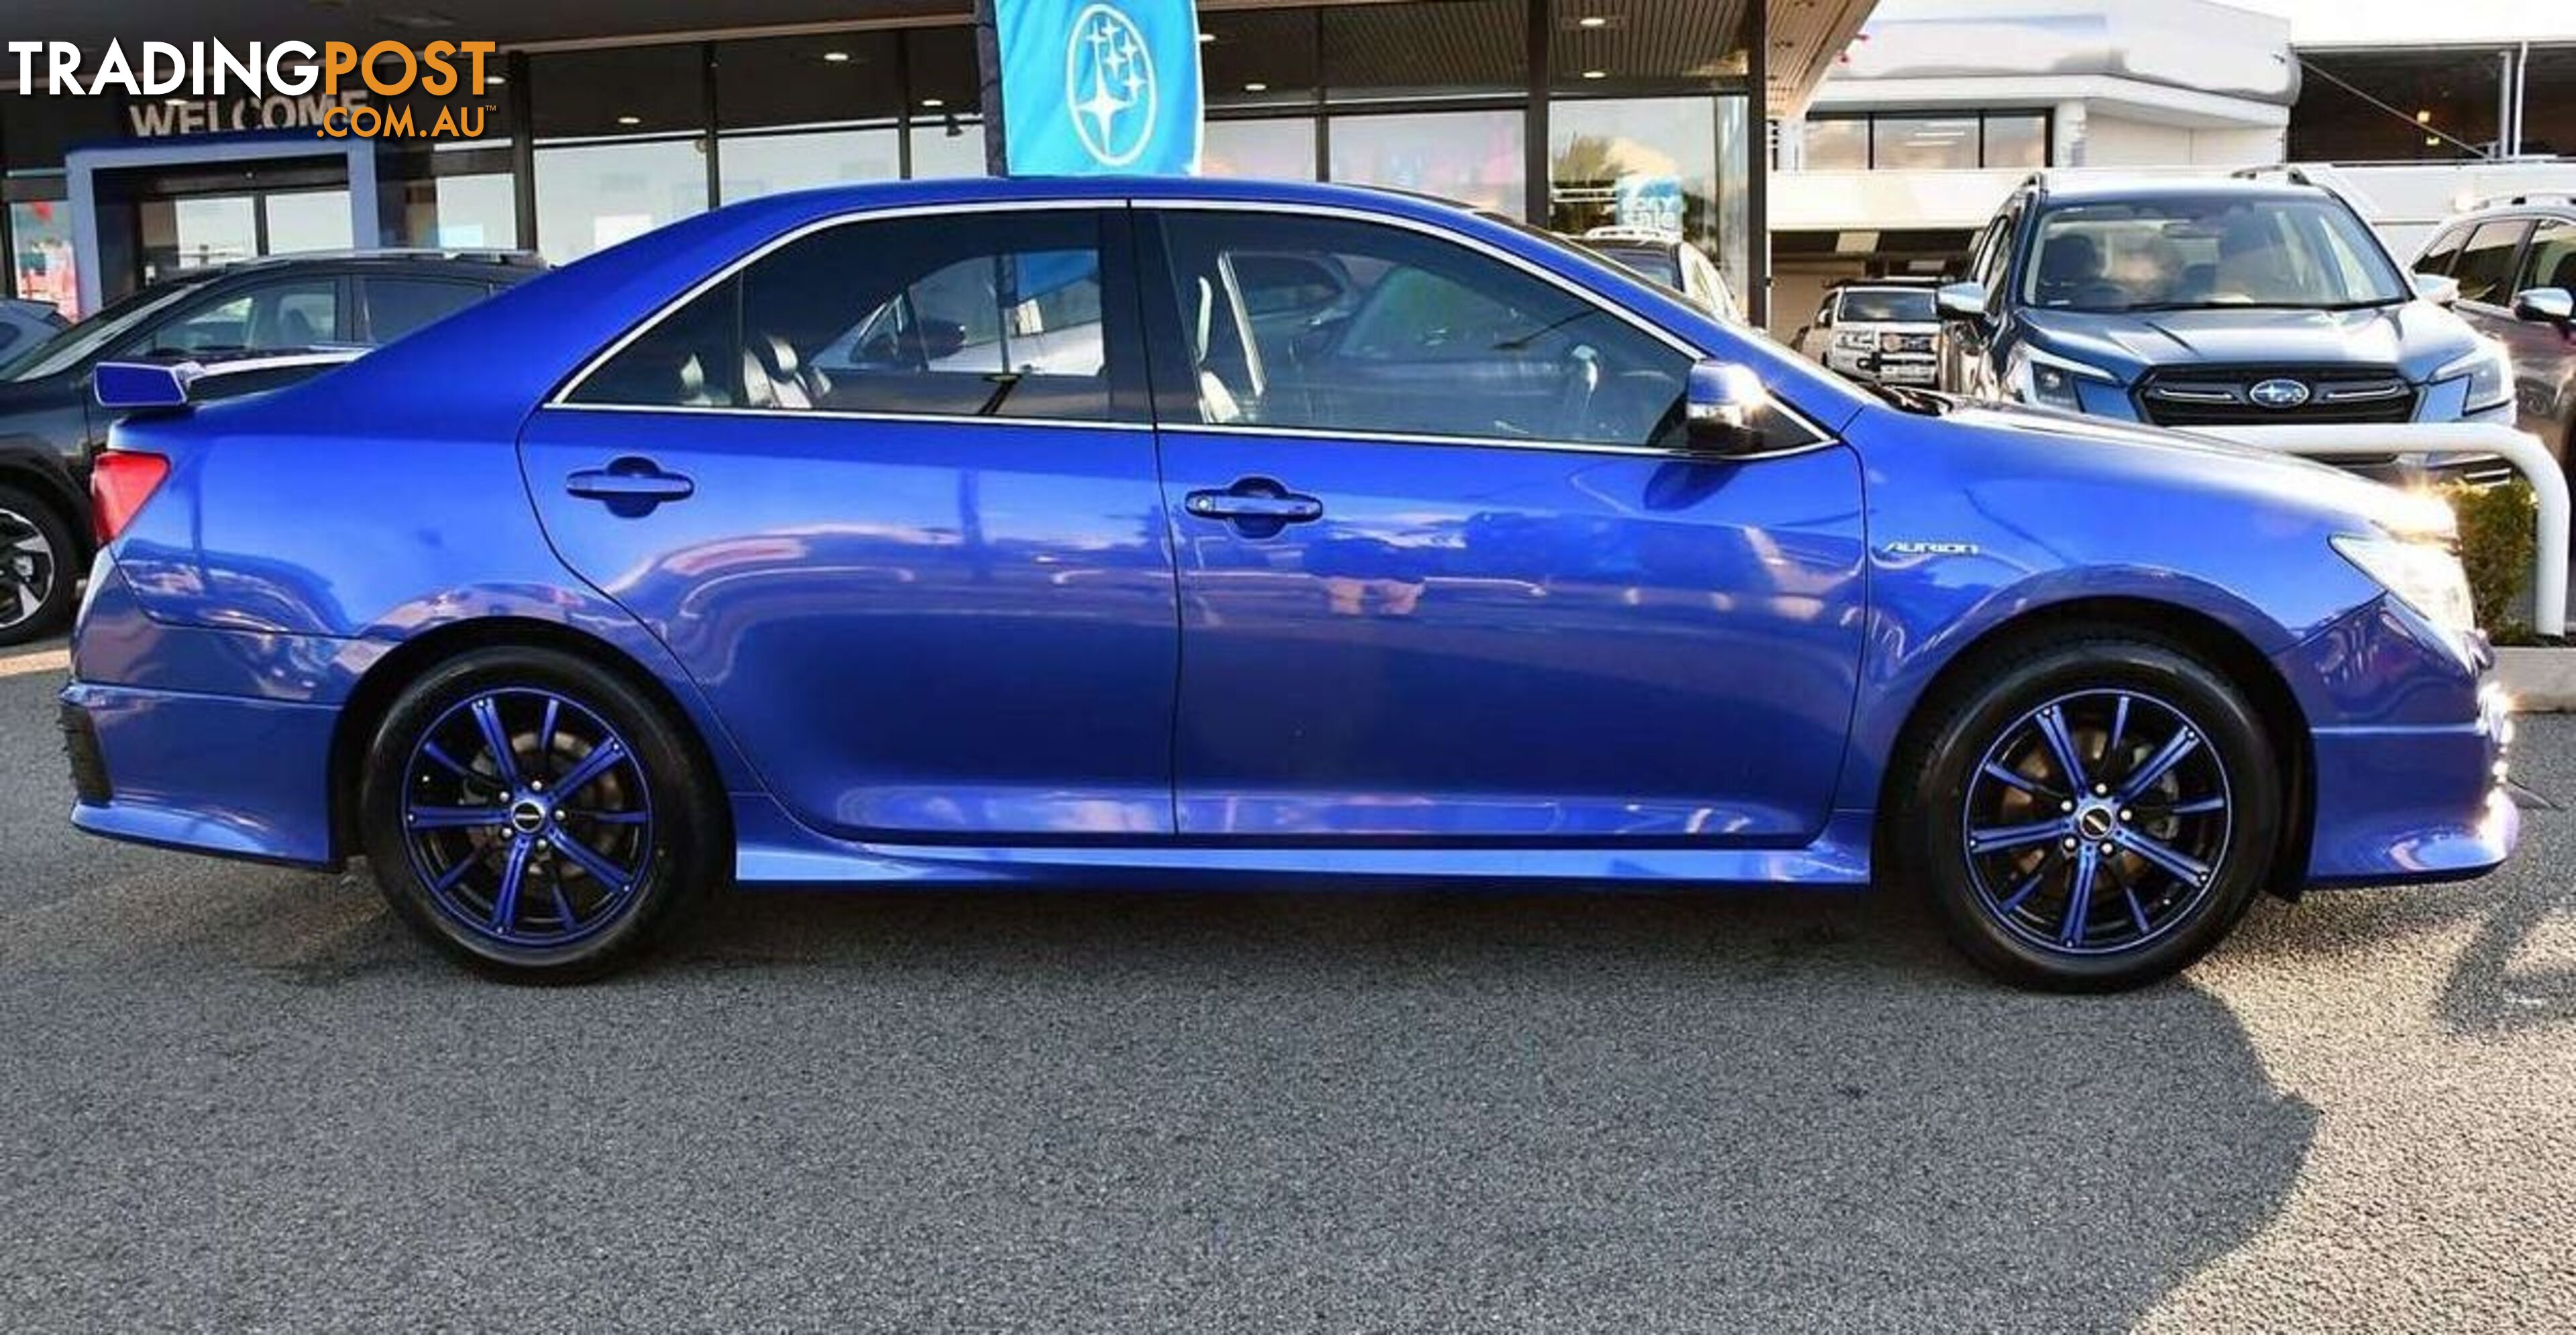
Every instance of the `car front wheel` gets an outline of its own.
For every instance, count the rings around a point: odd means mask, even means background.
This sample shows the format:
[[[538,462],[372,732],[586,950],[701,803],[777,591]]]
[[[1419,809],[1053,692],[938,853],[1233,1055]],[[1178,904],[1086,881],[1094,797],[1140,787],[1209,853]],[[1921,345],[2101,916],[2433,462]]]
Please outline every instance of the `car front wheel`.
[[[1988,665],[1941,699],[1907,762],[1912,779],[1896,807],[1901,869],[1922,884],[1950,937],[1978,964],[2010,982],[2058,990],[2106,992],[2168,977],[2207,953],[2240,919],[2269,876],[2283,811],[2281,773],[2273,747],[2244,695],[2223,673],[2177,645],[2124,632],[2063,634]]]
[[[437,945],[484,972],[519,981],[576,981],[614,970],[666,932],[720,880],[727,853],[722,813],[678,726],[633,684],[579,657],[547,649],[497,649],[473,652],[438,667],[406,691],[388,712],[370,749],[362,797],[365,849],[379,885],[396,911]]]

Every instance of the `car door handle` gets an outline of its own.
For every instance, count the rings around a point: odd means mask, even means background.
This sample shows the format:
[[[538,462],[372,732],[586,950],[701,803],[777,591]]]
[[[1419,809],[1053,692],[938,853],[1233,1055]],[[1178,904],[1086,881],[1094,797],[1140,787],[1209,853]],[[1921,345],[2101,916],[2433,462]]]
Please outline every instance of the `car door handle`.
[[[1238,482],[1231,489],[1191,492],[1185,499],[1185,509],[1194,516],[1241,521],[1266,522],[1272,525],[1309,522],[1322,518],[1325,505],[1313,496],[1291,493],[1273,481],[1255,478]]]
[[[660,503],[685,499],[694,494],[694,481],[683,475],[665,472],[649,459],[626,457],[614,461],[605,468],[574,471],[566,480],[566,491],[573,496],[609,502],[613,510],[648,509]]]

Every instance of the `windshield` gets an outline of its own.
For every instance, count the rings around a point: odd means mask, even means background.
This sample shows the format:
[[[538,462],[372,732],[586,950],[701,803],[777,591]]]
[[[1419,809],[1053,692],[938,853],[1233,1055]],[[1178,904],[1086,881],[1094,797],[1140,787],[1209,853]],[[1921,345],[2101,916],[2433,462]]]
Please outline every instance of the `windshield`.
[[[0,380],[19,381],[38,379],[67,370],[199,286],[197,281],[175,281],[146,287],[108,304],[96,313],[64,329],[0,367]]]
[[[2349,209],[2334,199],[2217,196],[2066,205],[2043,214],[2022,280],[2022,299],[2037,307],[2100,312],[2238,307],[2341,308],[2397,303],[2409,296],[2394,266]]]
[[[1843,296],[1840,317],[1843,322],[1933,323],[1936,319],[1932,293],[1926,289],[1848,289]]]

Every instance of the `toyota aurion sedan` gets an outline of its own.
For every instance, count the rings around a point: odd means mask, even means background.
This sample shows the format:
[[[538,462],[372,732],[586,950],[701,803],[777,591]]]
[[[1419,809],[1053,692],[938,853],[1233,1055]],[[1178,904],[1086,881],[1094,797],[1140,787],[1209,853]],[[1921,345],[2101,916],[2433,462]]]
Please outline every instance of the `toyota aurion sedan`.
[[[191,407],[182,368],[103,370],[100,395],[128,412],[94,476],[102,534],[62,704],[84,830],[204,852],[329,867],[363,854],[396,911],[457,958],[512,979],[582,978],[630,960],[725,886],[1651,883],[1908,884],[1977,963],[2024,985],[2105,990],[2163,977],[2211,949],[2262,891],[2473,877],[2507,857],[2518,829],[2502,780],[2508,723],[2439,505],[2344,474],[2138,426],[1856,386],[1562,241],[1432,201],[1349,188],[1211,181],[928,181],[774,196],[683,221],[526,284],[362,360],[272,393]],[[1347,300],[1306,301],[1315,272],[1349,276]]]

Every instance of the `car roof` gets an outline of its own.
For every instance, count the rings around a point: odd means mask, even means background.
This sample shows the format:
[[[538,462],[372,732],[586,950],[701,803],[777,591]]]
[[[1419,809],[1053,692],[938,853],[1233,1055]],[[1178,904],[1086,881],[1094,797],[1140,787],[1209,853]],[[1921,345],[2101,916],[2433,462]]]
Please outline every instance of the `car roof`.
[[[494,250],[386,249],[295,252],[250,258],[177,270],[156,281],[203,282],[236,276],[308,270],[339,272],[381,269],[442,271],[475,277],[508,276],[511,280],[544,271],[545,261],[533,252]]]

